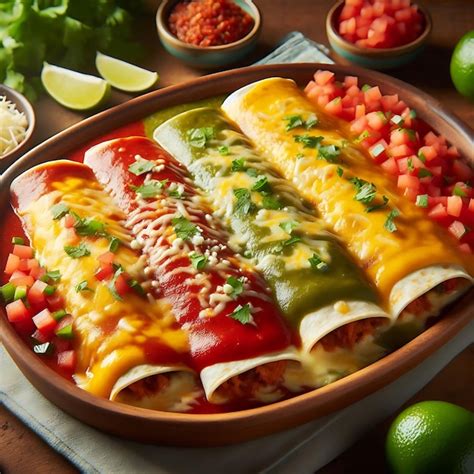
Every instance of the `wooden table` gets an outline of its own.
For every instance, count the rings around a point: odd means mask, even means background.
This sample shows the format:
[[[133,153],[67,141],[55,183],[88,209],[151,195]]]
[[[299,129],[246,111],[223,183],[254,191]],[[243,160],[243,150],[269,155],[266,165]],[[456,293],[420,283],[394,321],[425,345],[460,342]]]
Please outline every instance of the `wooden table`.
[[[474,26],[474,9],[464,0],[425,0],[425,4],[431,12],[434,20],[434,30],[427,50],[416,62],[396,71],[391,74],[424,90],[442,102],[474,129],[474,105],[457,93],[451,83],[449,73],[449,61],[452,49],[459,38]],[[0,472],[9,474],[32,473],[39,474],[76,472],[75,468],[49,447],[10,413],[0,406]],[[260,44],[254,55],[246,61],[247,65],[270,51],[279,39],[288,32],[298,30],[316,41],[326,42],[324,23],[326,13],[333,2],[329,0],[255,0],[263,12],[264,24]],[[465,388],[474,386],[474,347],[471,346],[456,358],[407,404],[422,400],[435,399],[449,401],[474,410],[474,399],[471,391]],[[390,420],[385,421],[345,453],[319,472],[326,474],[337,474],[349,472],[380,473],[386,472],[383,453],[383,443]],[[151,13],[140,22],[140,36],[149,49],[148,60],[142,64],[159,72],[161,76],[160,87],[175,84],[204,74],[204,72],[185,66],[163,50],[155,34],[153,17]],[[66,110],[47,97],[43,97],[35,106],[39,126],[34,140],[39,143],[52,135],[81,120],[85,115]],[[110,104],[116,104],[127,100],[130,96],[114,91]],[[152,11],[154,1],[149,2]]]

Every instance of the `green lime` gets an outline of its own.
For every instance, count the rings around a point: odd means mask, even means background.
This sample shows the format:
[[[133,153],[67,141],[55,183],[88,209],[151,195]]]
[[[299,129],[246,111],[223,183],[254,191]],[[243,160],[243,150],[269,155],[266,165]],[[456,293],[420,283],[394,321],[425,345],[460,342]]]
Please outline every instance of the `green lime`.
[[[41,81],[47,92],[58,102],[62,105],[71,109],[78,110],[85,110],[90,109],[98,105],[108,97],[110,90],[109,84],[103,79],[90,75],[83,74],[75,71],[44,63],[41,75]]]
[[[474,100],[474,30],[471,30],[463,36],[457,44],[455,48],[451,59],[450,70],[452,80],[457,90],[463,95],[473,100]]]
[[[102,77],[115,88],[128,92],[137,92],[146,90],[155,84],[158,79],[158,73],[147,70],[126,62],[103,54],[98,52],[96,56],[96,67]]]
[[[472,474],[474,470],[474,414],[464,408],[446,402],[436,401],[426,401],[410,406],[397,416],[389,430],[386,442],[386,453],[388,462],[395,474]]]

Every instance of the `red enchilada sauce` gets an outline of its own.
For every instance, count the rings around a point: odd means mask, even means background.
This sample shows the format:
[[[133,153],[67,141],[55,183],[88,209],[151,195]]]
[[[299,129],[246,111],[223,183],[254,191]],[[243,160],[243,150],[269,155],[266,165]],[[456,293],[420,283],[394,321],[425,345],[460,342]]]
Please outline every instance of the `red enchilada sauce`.
[[[178,2],[171,12],[168,22],[171,32],[180,40],[189,44],[203,47],[224,45],[240,40],[250,32],[254,24],[252,17],[235,3],[228,0],[193,0]]]

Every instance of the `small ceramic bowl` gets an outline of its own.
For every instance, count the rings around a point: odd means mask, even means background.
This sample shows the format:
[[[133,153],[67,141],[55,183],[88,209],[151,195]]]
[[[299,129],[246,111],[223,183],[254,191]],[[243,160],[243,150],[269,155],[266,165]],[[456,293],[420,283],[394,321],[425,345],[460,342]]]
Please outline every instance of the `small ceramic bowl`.
[[[215,68],[232,63],[236,62],[248,55],[255,46],[260,33],[262,21],[260,12],[256,5],[250,0],[234,0],[236,4],[248,13],[254,19],[254,25],[251,31],[240,40],[228,44],[217,46],[201,47],[186,43],[178,39],[170,30],[168,24],[168,20],[171,10],[179,0],[163,0],[158,9],[156,19],[158,34],[165,49],[171,54],[191,65],[206,68]]]
[[[337,21],[344,5],[344,0],[340,0],[332,7],[327,16],[326,21],[326,30],[330,45],[336,53],[352,62],[368,68],[383,70],[395,68],[408,63],[415,59],[423,50],[426,42],[432,30],[432,20],[428,11],[417,3],[419,10],[425,18],[425,28],[421,35],[413,41],[404,45],[393,48],[368,48],[360,47],[343,39],[339,34],[337,28]]]
[[[29,145],[33,136],[33,132],[35,127],[35,116],[34,111],[29,101],[20,93],[0,83],[0,97],[5,95],[7,100],[15,104],[17,110],[24,114],[28,123],[28,127],[24,138],[22,142],[18,144],[18,146],[4,155],[0,155],[0,173],[2,172],[11,164],[29,149]]]

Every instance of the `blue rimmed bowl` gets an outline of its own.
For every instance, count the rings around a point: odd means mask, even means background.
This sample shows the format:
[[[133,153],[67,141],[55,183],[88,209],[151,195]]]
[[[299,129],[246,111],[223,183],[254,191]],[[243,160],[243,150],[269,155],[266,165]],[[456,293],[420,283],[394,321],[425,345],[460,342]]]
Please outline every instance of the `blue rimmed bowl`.
[[[217,46],[200,47],[195,45],[189,44],[180,40],[170,31],[168,23],[169,16],[173,8],[179,0],[163,0],[158,9],[156,17],[157,31],[164,48],[171,54],[190,65],[205,68],[215,68],[237,62],[249,54],[255,48],[261,29],[262,21],[262,17],[260,12],[256,5],[250,0],[235,0],[233,1],[252,17],[254,21],[253,27],[249,33],[239,40],[228,44]]]
[[[424,49],[432,29],[432,20],[428,10],[417,3],[419,11],[423,15],[425,22],[425,26],[423,31],[420,36],[413,41],[404,45],[393,48],[367,48],[361,47],[347,41],[339,35],[337,27],[337,22],[344,4],[344,0],[340,0],[330,10],[326,18],[326,31],[329,42],[332,48],[337,54],[354,63],[367,68],[382,70],[393,69],[404,65],[414,60]]]

